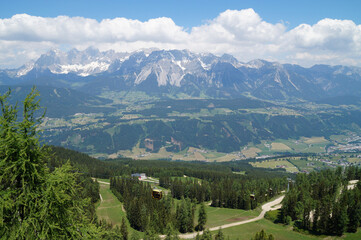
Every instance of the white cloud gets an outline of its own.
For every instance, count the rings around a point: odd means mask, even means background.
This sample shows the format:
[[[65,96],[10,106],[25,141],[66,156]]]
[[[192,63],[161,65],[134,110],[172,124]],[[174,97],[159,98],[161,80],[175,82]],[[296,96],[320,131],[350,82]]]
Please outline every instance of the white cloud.
[[[183,31],[182,27],[177,26],[170,18],[158,18],[143,22],[123,18],[105,19],[99,22],[93,19],[78,17],[71,18],[66,16],[59,16],[55,18],[45,18],[32,16],[25,14],[18,14],[9,19],[0,20],[0,38],[4,40],[15,41],[26,41],[33,42],[48,41],[56,43],[67,43],[74,44],[86,42],[103,43],[121,41],[131,42],[134,41],[152,41],[161,42],[165,41],[176,42],[182,41],[187,34]]]
[[[226,40],[233,42],[248,42],[248,41],[265,43],[277,41],[280,36],[282,35],[285,30],[285,26],[282,24],[271,24],[263,21],[257,13],[252,9],[239,10],[241,11],[232,10],[228,10],[220,14],[217,18],[202,26],[193,28],[192,33],[196,39],[209,38],[209,39],[218,38],[222,42]]]
[[[334,51],[346,51],[353,48],[356,43],[357,39],[360,35],[360,26],[357,26],[354,22],[349,20],[345,20],[323,19],[316,24],[312,26],[305,24],[303,24],[293,29],[288,33],[289,41],[293,43],[297,47],[306,48],[304,49],[316,48]]]
[[[350,20],[323,19],[314,25],[302,24],[290,30],[282,23],[271,24],[265,21],[252,9],[227,10],[205,24],[194,27],[188,31],[182,27],[175,24],[171,18],[155,18],[144,22],[125,18],[105,19],[101,21],[80,17],[59,16],[54,18],[48,18],[19,14],[7,19],[0,19],[0,67],[16,67],[39,56],[51,48],[66,46],[82,49],[91,46],[104,50],[113,49],[117,51],[133,51],[141,48],[188,49],[198,52],[210,52],[216,54],[229,53],[243,61],[259,58],[283,62],[289,62],[309,66],[316,63],[361,65],[359,58],[361,54],[361,25],[357,25]]]
[[[39,57],[43,53],[47,52],[50,49],[55,48],[58,46],[50,42],[37,42],[15,41],[8,41],[0,39],[0,69],[7,68],[11,68],[18,67],[26,63]]]

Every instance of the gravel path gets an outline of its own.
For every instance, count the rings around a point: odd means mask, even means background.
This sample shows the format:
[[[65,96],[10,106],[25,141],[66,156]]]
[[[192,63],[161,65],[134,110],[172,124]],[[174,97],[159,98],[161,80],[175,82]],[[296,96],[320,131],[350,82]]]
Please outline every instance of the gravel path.
[[[281,203],[284,197],[285,196],[281,196],[276,199],[263,205],[262,207],[262,211],[259,216],[256,217],[252,219],[236,222],[219,226],[210,228],[209,230],[212,231],[218,230],[219,228],[223,228],[222,229],[240,225],[248,223],[257,221],[263,218],[264,218],[264,216],[267,211],[274,210],[281,208]],[[203,235],[203,231],[199,232],[189,233],[179,235],[180,238],[185,239],[195,238],[198,233],[201,235],[202,233]]]
[[[98,183],[110,185],[110,184],[111,183],[107,182],[100,181],[98,179]]]

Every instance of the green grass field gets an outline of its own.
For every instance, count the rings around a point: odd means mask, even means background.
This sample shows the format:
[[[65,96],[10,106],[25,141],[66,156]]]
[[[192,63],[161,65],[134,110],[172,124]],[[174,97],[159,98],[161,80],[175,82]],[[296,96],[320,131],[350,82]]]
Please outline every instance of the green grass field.
[[[283,168],[291,172],[298,172],[298,168],[291,163],[285,160],[281,159],[280,160],[276,159],[278,160],[267,160],[260,162],[252,162],[251,165],[255,167],[266,168],[270,168],[274,169],[275,168]]]
[[[130,234],[137,232],[141,234],[142,236],[142,233],[135,230],[135,229],[131,228],[129,222],[126,217],[126,213],[122,210],[122,204],[114,195],[109,188],[109,184],[105,184],[99,183],[100,187],[100,193],[103,199],[104,200],[99,202],[97,207],[96,208],[96,213],[100,221],[101,220],[105,220],[109,223],[112,223],[114,227],[115,226],[120,226],[121,224],[122,218],[125,218],[128,228]],[[99,179],[99,181],[109,182],[109,179]]]
[[[271,145],[271,150],[276,152],[281,151],[279,152],[284,151],[292,151],[292,149],[290,147],[283,143],[277,142],[273,142]]]
[[[115,226],[116,225],[120,226],[123,217],[127,217],[126,216],[125,212],[122,211],[122,205],[119,201],[113,194],[109,188],[109,185],[100,183],[100,193],[103,199],[104,200],[100,202],[98,207],[96,208],[96,212],[99,219],[101,219],[105,220],[110,223],[111,223]]]
[[[188,176],[184,177],[172,177],[170,178],[174,180],[177,179],[183,182],[191,181],[198,180],[196,181],[201,181],[201,179],[193,177],[189,177]]]
[[[222,230],[226,237],[228,237],[231,239],[248,240],[252,238],[258,232],[264,229],[267,234],[271,234],[278,240],[310,240],[315,239],[322,240],[320,239],[327,240],[340,240],[338,239],[352,240],[361,239],[361,233],[360,229],[357,233],[345,233],[342,237],[330,236],[324,236],[326,235],[319,236],[311,235],[300,233],[293,231],[291,226],[287,226],[280,224],[275,224],[268,220],[264,219],[255,222],[246,224],[224,229]],[[217,230],[211,233],[216,234]]]
[[[222,230],[226,237],[228,237],[231,239],[248,240],[252,238],[258,232],[264,229],[267,234],[271,234],[278,240],[290,240],[290,239],[294,240],[303,239],[307,240],[316,239],[321,239],[318,237],[305,235],[292,231],[292,228],[290,226],[286,226],[279,224],[275,224],[268,220],[263,219],[259,221],[224,229]],[[213,234],[217,233],[215,231]]]
[[[296,159],[297,158],[290,158],[290,162],[296,166],[301,170],[305,170],[310,171],[314,170],[316,168],[323,168],[325,164],[319,161],[314,161],[300,160],[300,158]]]
[[[218,226],[231,223],[249,219],[253,218],[259,215],[261,211],[260,208],[256,208],[255,210],[251,210],[247,211],[239,209],[222,208],[216,207],[212,207],[207,205],[206,207],[207,219],[206,227],[209,228]],[[198,211],[199,209],[200,204],[197,208],[196,215],[195,213],[196,218],[195,221],[197,222]]]

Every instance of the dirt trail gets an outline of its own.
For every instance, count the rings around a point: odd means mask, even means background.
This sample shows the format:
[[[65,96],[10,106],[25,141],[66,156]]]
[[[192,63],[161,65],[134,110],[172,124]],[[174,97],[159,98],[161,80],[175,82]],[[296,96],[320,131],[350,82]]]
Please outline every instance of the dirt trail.
[[[259,216],[255,217],[256,218],[241,221],[232,223],[210,228],[209,230],[212,231],[218,230],[219,228],[223,228],[222,229],[240,225],[248,223],[257,221],[263,218],[264,218],[264,216],[267,211],[274,210],[281,208],[281,203],[284,197],[285,196],[281,196],[276,199],[263,205],[262,206],[262,211]],[[199,232],[197,232],[184,234],[180,234],[179,237],[185,239],[195,238],[198,233],[201,235],[202,233],[203,235],[203,231]]]
[[[100,181],[98,179],[98,183],[110,185],[110,184],[111,183],[107,182]]]

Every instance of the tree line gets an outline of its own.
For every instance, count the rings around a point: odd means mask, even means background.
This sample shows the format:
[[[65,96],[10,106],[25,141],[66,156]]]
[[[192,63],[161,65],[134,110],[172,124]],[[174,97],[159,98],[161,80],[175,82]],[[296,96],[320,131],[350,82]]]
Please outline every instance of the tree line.
[[[279,194],[283,190],[287,189],[287,180],[285,177],[281,178],[282,177],[267,179],[269,178],[262,178],[240,177],[234,178],[228,175],[213,181],[200,180],[196,179],[186,180],[188,179],[182,180],[181,178],[163,177],[159,179],[160,186],[171,189],[172,197],[179,199],[184,198],[196,199],[198,203],[211,200],[211,206],[241,209],[247,210],[256,208],[260,204]]]

